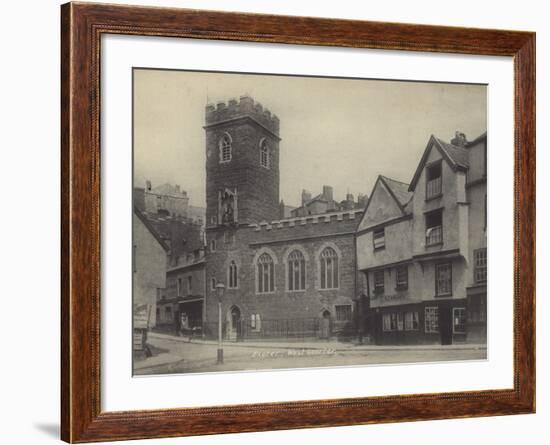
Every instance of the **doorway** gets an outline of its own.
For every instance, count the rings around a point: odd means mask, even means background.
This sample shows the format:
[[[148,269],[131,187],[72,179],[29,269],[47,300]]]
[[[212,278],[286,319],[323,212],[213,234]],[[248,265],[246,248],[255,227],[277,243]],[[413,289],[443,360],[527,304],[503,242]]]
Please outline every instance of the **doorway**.
[[[320,325],[320,333],[319,337],[322,339],[329,339],[331,335],[331,315],[329,311],[328,310],[324,310],[321,314]]]
[[[232,306],[228,312],[227,321],[227,339],[231,341],[237,341],[241,338],[240,332],[241,334],[241,313],[240,309],[236,306]]]
[[[452,344],[453,338],[453,330],[452,309],[446,305],[440,305],[439,310],[439,326],[441,337],[441,345],[448,345]]]

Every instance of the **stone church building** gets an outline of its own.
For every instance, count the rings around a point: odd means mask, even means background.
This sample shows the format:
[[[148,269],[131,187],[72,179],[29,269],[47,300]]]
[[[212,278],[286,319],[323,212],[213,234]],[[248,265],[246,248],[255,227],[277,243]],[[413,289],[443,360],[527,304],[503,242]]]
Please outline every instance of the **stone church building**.
[[[357,314],[355,298],[358,294],[355,242],[357,224],[364,209],[361,201],[332,206],[321,213],[310,213],[286,218],[279,195],[280,177],[279,167],[280,145],[279,119],[247,95],[237,100],[206,106],[205,122],[206,142],[206,216],[205,291],[203,311],[203,331],[206,336],[215,336],[217,332],[218,308],[216,283],[224,283],[225,289],[222,304],[225,339],[283,337],[292,338],[342,336],[352,332]]]

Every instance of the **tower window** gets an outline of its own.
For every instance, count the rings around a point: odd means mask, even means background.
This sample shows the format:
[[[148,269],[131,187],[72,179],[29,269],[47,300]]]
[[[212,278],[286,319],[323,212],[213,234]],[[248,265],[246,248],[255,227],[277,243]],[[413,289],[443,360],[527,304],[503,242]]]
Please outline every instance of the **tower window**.
[[[220,162],[227,162],[231,161],[232,157],[232,142],[231,138],[227,132],[222,137],[219,142],[219,154]]]
[[[229,284],[228,288],[237,288],[238,286],[238,270],[235,261],[231,261],[228,272],[229,276],[228,284]]]
[[[260,162],[262,167],[270,169],[270,153],[268,144],[266,140],[262,139],[260,143]]]

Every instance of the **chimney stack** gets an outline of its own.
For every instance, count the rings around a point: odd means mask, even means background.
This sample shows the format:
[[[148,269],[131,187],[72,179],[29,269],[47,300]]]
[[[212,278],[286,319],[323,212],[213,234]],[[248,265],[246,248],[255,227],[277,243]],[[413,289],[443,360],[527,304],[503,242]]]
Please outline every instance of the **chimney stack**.
[[[451,144],[457,146],[463,147],[465,146],[467,142],[466,136],[463,132],[456,131],[455,133],[455,137],[451,140]]]
[[[307,202],[311,200],[312,197],[311,192],[308,191],[304,189],[303,188],[301,198],[302,206]]]
[[[325,185],[323,187],[323,198],[327,201],[333,201],[333,189],[331,186]]]

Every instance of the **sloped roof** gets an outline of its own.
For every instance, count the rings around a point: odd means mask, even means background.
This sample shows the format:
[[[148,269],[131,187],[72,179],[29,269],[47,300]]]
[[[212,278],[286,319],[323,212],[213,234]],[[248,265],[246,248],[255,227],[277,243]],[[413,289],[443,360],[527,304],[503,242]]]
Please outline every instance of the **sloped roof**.
[[[435,138],[436,141],[447,154],[453,163],[464,168],[469,168],[468,152],[466,148],[453,145],[454,144],[447,143],[438,138]]]
[[[415,188],[429,155],[430,151],[434,147],[439,151],[445,160],[454,171],[461,170],[465,171],[469,168],[468,151],[466,148],[447,143],[438,138],[433,135],[432,134],[426,147],[409,186],[408,190],[412,192]]]
[[[141,210],[136,206],[134,206],[134,213],[142,222],[163,248],[167,251],[169,250],[171,229],[170,228],[170,219],[167,217],[162,215],[149,213]]]
[[[381,178],[400,205],[402,207],[406,206],[410,201],[412,199],[413,193],[409,191],[409,184],[400,181],[381,175],[380,176]]]
[[[391,199],[393,199],[401,213],[400,217],[405,216],[408,210],[406,207],[411,200],[413,193],[408,191],[408,184],[387,177],[382,175],[379,175],[376,180],[362,213],[358,227],[360,229],[370,208],[371,201],[375,195],[377,187],[382,183],[388,191]]]
[[[466,143],[466,147],[470,147],[474,145],[475,145],[482,140],[486,140],[487,138],[487,131],[486,131],[473,140]]]

